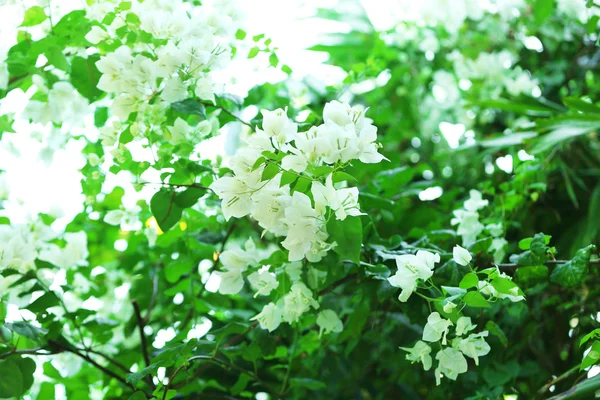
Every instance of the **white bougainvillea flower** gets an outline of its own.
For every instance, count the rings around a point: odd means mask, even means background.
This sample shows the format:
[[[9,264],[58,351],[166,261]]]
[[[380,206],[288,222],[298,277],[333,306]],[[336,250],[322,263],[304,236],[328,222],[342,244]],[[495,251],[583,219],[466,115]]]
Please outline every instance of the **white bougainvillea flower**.
[[[311,250],[313,244],[313,240],[318,232],[322,229],[323,221],[317,218],[319,214],[313,209],[309,196],[299,192],[294,192],[290,206],[285,211],[285,222],[288,228],[288,235],[282,243],[283,247],[289,250],[289,261],[298,261],[304,258],[305,254]]]
[[[272,290],[276,289],[279,285],[275,274],[269,271],[270,266],[264,266],[258,271],[253,273],[248,276],[248,280],[252,286],[256,291],[254,297],[261,295],[265,296],[270,294]]]
[[[219,289],[218,288],[219,293],[226,295],[236,294],[240,292],[244,285],[242,270],[232,269],[231,270],[221,271],[216,272],[217,276],[220,278]]]
[[[455,309],[457,305],[451,301],[447,301],[443,306],[443,311],[446,313],[450,313]]]
[[[325,185],[319,182],[313,182],[311,189],[315,203],[315,210],[320,216],[324,215],[327,207],[331,208],[335,213],[337,220],[344,220],[348,215],[353,216],[364,215],[358,208],[358,188],[353,188],[336,190],[333,185],[333,174],[330,174],[326,179]]]
[[[487,355],[491,349],[489,345],[484,338],[488,336],[489,332],[487,331],[483,331],[476,334],[472,334],[465,338],[455,338],[452,343],[453,347],[459,350],[465,355],[469,357],[474,359],[476,365],[479,365],[479,357]]]
[[[259,323],[261,328],[269,331],[270,332],[274,331],[280,325],[282,318],[282,311],[272,302],[263,307],[262,311],[258,314],[249,320],[257,320]]]
[[[406,359],[413,362],[421,362],[425,371],[427,371],[431,368],[432,364],[432,358],[430,354],[432,351],[431,347],[424,342],[419,339],[412,348],[399,347],[399,348],[410,353],[406,355]]]
[[[391,286],[402,288],[402,290],[399,296],[399,301],[406,302],[410,296],[415,291],[418,279],[427,280],[433,275],[433,270],[435,262],[439,262],[440,258],[439,254],[435,254],[427,251],[418,251],[416,255],[402,255],[396,257],[396,262],[398,269],[395,274],[387,279]]]
[[[467,266],[471,261],[472,257],[469,251],[462,247],[458,245],[456,245],[453,249],[453,258],[456,263],[463,266]]]
[[[469,195],[470,193],[470,198],[464,202],[464,209],[471,212],[475,212],[489,205],[489,201],[482,198],[481,192],[474,190],[470,190]]]
[[[473,212],[462,210],[456,210],[452,213],[456,216],[451,221],[451,225],[458,225],[457,234],[462,237],[462,242],[463,246],[468,246],[474,243],[478,235],[483,232],[484,226],[479,220],[479,215],[477,212]]]
[[[343,324],[342,322],[334,311],[329,309],[321,311],[318,315],[316,323],[320,328],[319,333],[319,337],[321,337],[322,333],[328,334],[332,332],[337,333],[341,332],[343,329]]]
[[[466,359],[460,351],[450,347],[440,350],[436,355],[436,358],[439,362],[438,366],[435,371],[436,381],[437,386],[441,383],[441,375],[455,381],[459,374],[467,372],[468,366]]]
[[[309,288],[302,282],[297,282],[292,285],[289,293],[284,296],[283,301],[283,318],[287,323],[297,322],[300,316],[311,308],[318,309],[320,304],[313,298],[313,295]]]
[[[469,317],[461,317],[457,320],[456,325],[456,334],[457,336],[461,336],[476,328],[476,325],[472,324],[471,318]]]
[[[224,177],[219,179],[212,183],[210,187],[222,201],[222,209],[225,219],[228,220],[232,217],[240,218],[246,216],[251,212],[252,204],[251,197],[261,182],[259,173],[255,174],[248,174],[241,178],[237,176],[231,177]]]
[[[287,116],[287,110],[279,109],[273,111],[261,110],[263,117],[262,130],[270,137],[274,138],[276,148],[284,150],[287,143],[293,139],[298,130],[298,125],[290,120]]]
[[[94,25],[90,31],[86,34],[85,39],[89,42],[95,45],[106,39],[110,37],[109,33],[100,27],[95,25]]]
[[[446,344],[446,336],[448,332],[449,327],[453,325],[451,321],[446,319],[442,318],[438,312],[434,312],[429,315],[427,322],[424,328],[423,333],[422,340],[429,342],[434,342],[438,341],[442,338],[442,344]]]

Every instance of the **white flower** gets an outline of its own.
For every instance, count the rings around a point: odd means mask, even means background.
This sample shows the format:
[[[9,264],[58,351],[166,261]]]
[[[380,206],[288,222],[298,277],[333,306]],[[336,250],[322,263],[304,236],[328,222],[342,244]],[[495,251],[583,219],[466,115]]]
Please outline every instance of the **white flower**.
[[[498,264],[502,262],[506,253],[506,246],[508,245],[508,241],[503,238],[494,238],[490,247],[488,251],[494,254],[494,262]]]
[[[222,272],[215,272],[220,278],[220,282],[218,292],[225,295],[235,294],[239,293],[242,289],[244,285],[243,275],[241,270],[236,269],[233,269]]]
[[[0,60],[0,90],[6,90],[8,86],[9,80],[9,76],[8,67],[6,63],[4,61]]]
[[[479,365],[479,357],[487,355],[491,349],[489,345],[485,340],[484,337],[487,337],[489,333],[488,331],[483,331],[476,334],[472,334],[465,338],[457,338],[453,340],[453,347],[458,349],[465,355],[474,359],[476,365]]]
[[[265,266],[257,272],[252,273],[248,276],[248,280],[253,287],[256,291],[255,297],[261,295],[265,296],[270,294],[270,292],[278,287],[279,283],[276,278],[275,274],[269,271],[269,266]]]
[[[430,354],[432,350],[431,347],[424,342],[419,339],[412,348],[407,348],[401,347],[399,348],[406,351],[410,353],[406,355],[406,359],[413,362],[421,362],[425,371],[427,371],[431,368],[432,364],[432,358]]]
[[[299,261],[310,251],[317,233],[321,229],[323,229],[323,222],[319,220],[316,212],[312,207],[310,200],[305,194],[298,192],[294,192],[290,206],[285,211],[285,222],[288,227],[288,235],[282,243],[283,247],[289,250],[289,261]]]
[[[249,214],[252,206],[251,196],[259,186],[260,182],[260,172],[258,169],[256,173],[248,174],[242,177],[235,176],[233,177],[224,177],[219,179],[212,183],[210,187],[219,197],[222,201],[221,205],[224,217],[227,221],[232,217],[240,218]]]
[[[292,170],[296,172],[301,173],[305,171],[308,165],[308,162],[305,156],[301,154],[295,155],[297,154],[286,155],[282,160],[282,168],[287,171]]]
[[[168,127],[167,129],[171,135],[171,137],[169,141],[173,144],[177,144],[186,143],[189,139],[189,134],[192,128],[182,118],[178,117],[175,121],[172,127]]]
[[[475,329],[476,325],[473,325],[470,317],[461,317],[457,320],[456,327],[456,334],[457,336],[461,336],[465,334],[474,329]]]
[[[95,45],[106,39],[110,37],[110,35],[105,30],[100,27],[95,25],[96,26],[93,26],[91,30],[86,34],[85,39],[89,42]]]
[[[396,262],[398,269],[396,274],[388,278],[390,285],[401,288],[402,290],[399,296],[399,301],[406,302],[414,290],[415,291],[418,279],[427,280],[433,275],[433,270],[435,262],[439,262],[440,258],[438,254],[431,253],[427,251],[418,251],[416,255],[402,255],[396,257]]]
[[[423,331],[423,335],[422,340],[430,342],[435,342],[442,339],[442,344],[446,344],[446,336],[448,332],[449,328],[453,323],[449,320],[443,319],[438,312],[432,312],[429,316],[426,324]]]
[[[458,245],[456,245],[453,249],[453,258],[456,263],[463,266],[467,266],[471,261],[472,257],[469,251]]]
[[[272,332],[280,325],[282,317],[282,312],[275,304],[271,302],[263,307],[262,311],[257,315],[251,318],[250,320],[258,320],[261,328]]]
[[[286,110],[280,109],[274,110],[276,111],[261,110],[263,116],[262,129],[268,136],[275,139],[275,146],[280,149],[283,149],[285,144],[293,139],[298,130],[298,126],[287,117]]]
[[[319,304],[313,297],[313,295],[309,288],[302,282],[293,283],[289,293],[284,296],[283,301],[284,305],[283,310],[283,318],[287,323],[297,322],[301,315],[312,307],[315,309],[319,309]]]
[[[474,190],[470,190],[469,195],[470,193],[470,198],[464,202],[464,207],[467,211],[474,212],[488,205],[489,201],[482,198],[481,192]]]
[[[344,220],[348,215],[352,216],[365,215],[358,209],[358,189],[354,188],[335,190],[332,180],[333,174],[330,174],[326,179],[326,186],[319,182],[313,182],[311,189],[314,199],[316,212],[320,215],[324,215],[326,207],[330,207],[335,213],[337,220]]]
[[[321,311],[318,315],[317,320],[317,324],[320,328],[319,333],[319,338],[323,332],[326,334],[333,332],[338,333],[343,330],[343,326],[342,322],[334,311],[328,309]]]
[[[199,79],[197,81],[195,89],[195,93],[197,97],[203,100],[211,101],[211,102],[215,103],[214,88],[214,83],[210,77],[206,76]]]
[[[484,227],[479,221],[479,214],[476,212],[461,210],[455,210],[453,213],[455,217],[451,221],[451,225],[458,225],[457,234],[461,236],[463,240],[462,242],[463,246],[468,246],[474,243],[478,235],[483,231]]]
[[[169,103],[180,101],[186,99],[188,96],[188,92],[186,83],[178,76],[168,78],[165,82],[165,86],[163,90],[160,95],[161,99]]]
[[[436,358],[439,362],[438,367],[435,371],[436,380],[436,384],[440,385],[440,375],[442,374],[451,380],[455,380],[459,374],[464,373],[468,370],[468,365],[466,359],[460,351],[450,347],[440,351],[436,354]]]
[[[451,301],[447,301],[445,305],[444,303],[443,310],[446,313],[451,313],[453,309],[457,308],[456,307],[456,304]]]
[[[282,236],[288,234],[288,228],[284,220],[285,210],[289,208],[292,201],[289,185],[280,187],[281,173],[275,177],[260,190],[252,196],[252,203],[251,213],[253,218],[256,219],[261,227],[277,236]]]

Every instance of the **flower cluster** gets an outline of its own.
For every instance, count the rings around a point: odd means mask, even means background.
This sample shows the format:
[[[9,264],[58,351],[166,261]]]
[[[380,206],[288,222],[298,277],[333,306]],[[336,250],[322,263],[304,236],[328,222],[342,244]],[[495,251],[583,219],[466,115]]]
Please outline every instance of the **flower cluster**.
[[[220,0],[198,6],[187,7],[181,0],[175,1],[152,0],[132,2],[130,7],[117,6],[102,2],[94,4],[87,13],[96,23],[85,38],[97,47],[102,55],[95,65],[102,74],[97,88],[112,95],[110,107],[112,117],[100,132],[103,145],[119,163],[124,163],[128,150],[118,136],[125,131],[135,139],[147,138],[153,142],[152,136],[157,134],[168,139],[173,145],[190,142],[197,145],[199,137],[218,130],[218,123],[213,117],[201,122],[194,129],[198,134],[193,134],[185,121],[179,119],[173,124],[168,122],[167,111],[171,104],[190,98],[215,103],[215,95],[221,92],[215,73],[226,67],[232,58],[232,50],[236,32],[242,16],[234,0]]]
[[[356,159],[366,163],[377,163],[385,158],[378,152],[376,128],[365,116],[362,109],[334,101],[325,105],[323,115],[324,123],[305,132],[298,132],[298,125],[288,118],[284,110],[264,111],[262,128],[248,138],[248,147],[241,150],[229,161],[233,175],[220,178],[210,186],[222,201],[222,208],[225,218],[252,216],[264,230],[278,236],[286,236],[281,245],[289,251],[289,261],[298,261],[305,258],[311,262],[318,262],[336,244],[326,242],[329,236],[326,227],[327,218],[333,217],[342,221],[348,216],[359,216],[358,188],[338,188],[334,183],[336,172],[349,162]],[[333,216],[328,215],[327,209],[332,210]]]
[[[478,212],[489,204],[489,200],[483,199],[482,193],[476,190],[469,191],[470,198],[464,202],[463,209],[458,209],[453,211],[454,217],[451,221],[451,225],[457,225],[457,234],[462,237],[462,246],[469,246],[475,243],[479,235],[486,231],[490,234],[493,238],[489,251],[494,254],[494,259],[496,263],[500,263],[503,259],[506,253],[506,245],[509,243],[502,237],[504,230],[501,223],[494,223],[484,226],[480,221],[480,216]]]
[[[428,371],[432,367],[433,361],[431,354],[433,350],[426,342],[433,343],[439,343],[441,349],[436,354],[435,359],[439,362],[435,370],[436,384],[440,384],[442,375],[455,381],[459,374],[467,372],[468,366],[465,356],[473,359],[476,365],[479,365],[479,357],[487,355],[491,350],[484,338],[488,336],[489,331],[482,331],[478,333],[468,333],[476,328],[469,317],[459,317],[455,325],[451,321],[440,316],[439,312],[433,312],[429,316],[423,331],[422,340],[417,341],[413,348],[400,348],[408,352],[406,358],[413,362],[422,362],[424,370]],[[452,325],[454,328],[454,338],[448,339]]]
[[[62,247],[52,241],[60,236],[49,227],[40,221],[28,224],[10,225],[0,225],[0,270],[13,269],[23,274],[34,269],[36,259],[44,260],[64,269],[72,268],[85,262],[88,256],[87,243],[87,236],[85,232],[65,233],[62,237],[64,243]]]

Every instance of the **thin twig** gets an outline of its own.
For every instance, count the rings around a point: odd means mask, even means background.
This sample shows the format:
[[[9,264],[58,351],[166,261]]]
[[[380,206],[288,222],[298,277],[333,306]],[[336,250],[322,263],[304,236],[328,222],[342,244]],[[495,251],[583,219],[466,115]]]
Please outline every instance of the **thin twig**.
[[[580,367],[580,365],[576,365],[548,383],[538,390],[537,395],[538,398],[541,398],[550,388],[551,387],[562,380],[567,378],[578,371]]]
[[[253,130],[254,130],[254,126],[251,124],[243,120],[224,107],[219,105],[216,105],[208,103],[200,103],[204,105],[204,106],[216,108],[221,110],[225,113],[229,115],[241,123],[249,127]]]
[[[141,340],[141,344],[143,356],[146,366],[150,366],[150,359],[149,355],[147,351],[147,344],[145,335],[144,330],[144,326],[145,326],[137,300],[133,300],[132,303],[135,313],[140,336]]]
[[[79,352],[76,348],[67,346],[52,340],[48,343],[59,348],[66,352],[69,352],[83,359],[107,375],[115,379],[125,386],[129,388],[134,391],[136,390],[134,386],[126,381],[125,379],[118,375],[116,373],[101,365],[88,356]]]
[[[329,293],[338,287],[356,278],[358,274],[357,273],[353,273],[335,282],[326,288],[322,289],[317,295],[322,296],[328,293]]]
[[[275,397],[280,397],[271,387],[254,373],[238,366],[227,362],[212,356],[198,355],[189,358],[170,375],[168,383],[165,386],[165,388],[163,393],[162,400],[165,400],[171,384],[182,369],[187,368],[187,364],[193,361],[201,360],[211,362],[222,367],[226,369],[235,369],[239,371],[239,372],[248,376],[255,380],[259,383],[266,389],[270,390]]]
[[[550,260],[543,263],[546,265],[557,265],[564,264],[570,261],[571,260]],[[519,267],[519,265],[515,263],[505,263],[503,264],[495,264],[500,268],[515,268]],[[596,259],[598,260],[591,260],[590,259],[589,264],[600,264],[600,259]]]

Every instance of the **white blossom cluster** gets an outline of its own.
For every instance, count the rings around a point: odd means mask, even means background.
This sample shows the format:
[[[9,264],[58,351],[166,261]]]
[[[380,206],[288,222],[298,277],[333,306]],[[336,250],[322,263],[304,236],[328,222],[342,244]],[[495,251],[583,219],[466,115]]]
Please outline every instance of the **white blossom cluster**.
[[[124,45],[102,57],[96,65],[102,74],[97,88],[116,96],[112,108],[113,113],[122,120],[126,120],[130,113],[136,111],[144,111],[146,107],[152,107],[147,103],[157,94],[163,102],[170,103],[188,98],[190,88],[200,99],[214,101],[214,85],[210,72],[222,68],[231,58],[231,42],[237,29],[236,20],[240,17],[230,2],[222,1],[216,3],[213,7],[203,6],[195,7],[187,13],[181,1],[156,1],[134,2],[130,11],[121,11],[109,25],[98,25],[93,27],[85,38],[93,44],[114,40],[117,30],[126,25],[131,28],[127,14],[134,13],[140,20],[139,29],[164,43],[156,46],[152,43],[137,43],[133,48]],[[97,12],[98,16],[104,16],[103,12]]]
[[[244,245],[244,249],[237,247],[222,252],[219,256],[219,260],[222,266],[221,271],[215,273],[220,278],[219,293],[228,295],[240,292],[245,285],[244,274],[247,274],[247,279],[252,289],[255,293],[254,297],[268,296],[280,286],[277,275],[269,265],[262,265],[258,264],[267,254],[257,249],[253,241],[249,239]],[[317,311],[320,307],[311,290],[301,279],[302,263],[296,262],[287,265],[278,273],[286,273],[292,283],[288,293],[282,296],[276,303],[271,302],[263,307],[262,311],[251,319],[259,322],[261,328],[271,331],[275,330],[282,322],[291,323],[297,322],[302,314],[312,309]],[[333,310],[322,310],[317,317],[317,324],[320,328],[320,333],[342,332],[342,322]],[[248,274],[249,269],[255,271]]]
[[[506,246],[508,243],[502,236],[504,231],[501,223],[489,224],[485,227],[479,220],[480,217],[478,211],[489,205],[489,201],[483,198],[482,193],[476,190],[471,190],[469,199],[464,202],[463,209],[458,209],[453,211],[454,218],[451,221],[452,226],[457,225],[457,234],[462,237],[462,245],[467,247],[475,243],[479,235],[486,230],[493,238],[489,251],[493,253],[495,262],[499,263],[503,260],[506,253]]]
[[[350,161],[357,159],[365,163],[376,163],[386,158],[378,153],[377,128],[364,116],[365,112],[359,108],[333,101],[326,104],[323,113],[324,123],[305,132],[298,132],[298,125],[288,118],[285,110],[263,111],[263,126],[248,138],[248,147],[239,151],[229,162],[234,175],[220,178],[210,186],[222,201],[222,208],[225,218],[251,216],[266,232],[285,237],[281,245],[289,251],[289,261],[298,261],[305,258],[311,262],[318,262],[336,244],[326,242],[329,236],[326,229],[327,209],[332,211],[336,219],[343,220],[348,216],[359,216],[358,188],[338,188],[333,184],[334,171],[341,168]],[[282,181],[285,174],[291,174],[310,182],[310,193],[313,199],[307,194],[291,188],[290,184]],[[280,161],[266,160],[257,166],[257,161],[265,159],[264,154],[275,154],[276,151],[285,156]],[[325,177],[315,175],[314,170],[320,167],[331,167]],[[262,179],[267,168],[278,168],[277,173],[267,179]]]
[[[13,269],[23,274],[34,269],[36,259],[47,261],[59,267],[68,269],[85,263],[88,256],[87,243],[87,236],[85,232],[65,233],[62,237],[65,243],[63,247],[51,242],[60,237],[55,231],[40,221],[29,224],[9,225],[0,225],[0,270]]]
[[[406,358],[413,362],[421,362],[425,371],[430,370],[434,362],[431,354],[433,350],[426,342],[433,343],[439,343],[440,349],[434,356],[438,363],[435,370],[436,384],[440,384],[442,376],[455,381],[459,374],[467,372],[468,366],[465,356],[473,359],[476,365],[479,365],[479,357],[487,355],[491,349],[485,339],[488,335],[489,331],[482,331],[478,333],[469,333],[476,328],[469,317],[459,317],[455,326],[450,320],[443,318],[438,312],[434,312],[429,315],[423,331],[422,340],[417,341],[412,348],[400,348],[408,352]],[[448,339],[450,327],[454,327],[454,339]]]

